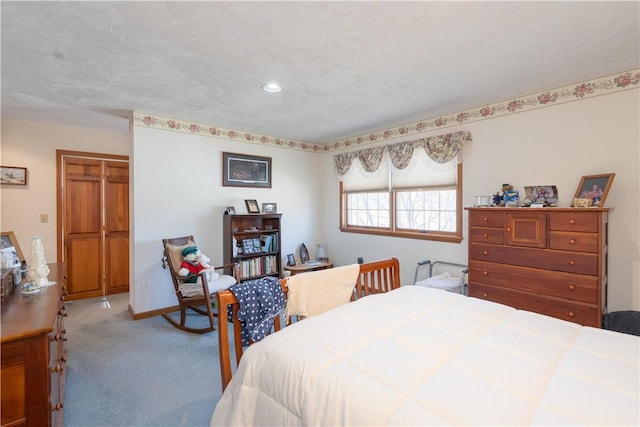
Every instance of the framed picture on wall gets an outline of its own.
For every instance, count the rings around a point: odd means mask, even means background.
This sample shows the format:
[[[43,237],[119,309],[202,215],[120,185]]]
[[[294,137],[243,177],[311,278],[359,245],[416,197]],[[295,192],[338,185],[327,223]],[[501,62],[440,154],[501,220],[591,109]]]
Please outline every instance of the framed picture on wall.
[[[254,156],[242,154],[223,152],[223,186],[240,187],[248,187],[271,188],[271,157]]]
[[[4,166],[0,166],[0,184],[7,185],[27,185],[27,168],[23,167]]]

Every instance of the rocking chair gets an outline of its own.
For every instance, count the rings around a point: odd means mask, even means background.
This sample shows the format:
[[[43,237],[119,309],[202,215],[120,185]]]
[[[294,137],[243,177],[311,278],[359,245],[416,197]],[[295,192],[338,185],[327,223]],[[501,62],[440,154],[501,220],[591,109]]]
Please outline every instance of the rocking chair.
[[[212,304],[215,299],[215,294],[219,291],[227,289],[236,283],[236,279],[232,276],[217,273],[209,274],[204,271],[195,275],[182,276],[178,273],[183,259],[182,254],[183,249],[190,246],[197,246],[192,235],[175,238],[163,239],[163,250],[162,267],[169,270],[179,304],[180,318],[179,322],[166,313],[162,313],[163,317],[176,328],[193,333],[205,333],[215,330],[214,319],[218,314],[212,309]],[[187,325],[187,308],[197,313],[208,317],[209,325],[204,327],[191,327]],[[217,270],[232,267],[232,264],[213,268]]]

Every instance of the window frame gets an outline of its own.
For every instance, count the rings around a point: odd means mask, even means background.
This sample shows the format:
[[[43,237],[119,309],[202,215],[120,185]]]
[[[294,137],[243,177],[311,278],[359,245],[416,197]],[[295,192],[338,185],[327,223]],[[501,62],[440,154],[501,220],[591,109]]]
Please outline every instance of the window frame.
[[[430,231],[409,231],[405,229],[400,230],[396,229],[396,202],[397,192],[409,190],[408,188],[389,189],[389,211],[390,224],[389,228],[358,226],[351,226],[347,224],[347,198],[349,193],[345,193],[342,180],[339,182],[340,208],[340,231],[344,232],[385,236],[447,242],[454,243],[459,243],[463,240],[462,231],[462,163],[458,163],[456,174],[456,231],[452,232]],[[379,190],[373,190],[370,192],[382,192]]]

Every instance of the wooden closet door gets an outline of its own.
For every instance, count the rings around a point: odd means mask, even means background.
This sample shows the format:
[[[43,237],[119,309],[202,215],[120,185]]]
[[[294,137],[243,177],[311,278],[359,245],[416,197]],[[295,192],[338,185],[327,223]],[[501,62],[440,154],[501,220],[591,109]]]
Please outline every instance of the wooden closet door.
[[[69,152],[58,150],[58,204],[58,245],[59,261],[64,261],[67,268],[67,300],[90,298],[129,291],[129,162],[126,156],[103,155],[94,153]]]
[[[105,235],[106,262],[105,275],[106,294],[125,292],[129,290],[129,164],[124,162],[116,162],[106,161],[105,166]]]
[[[67,270],[67,289],[70,299],[90,298],[103,295],[102,279],[104,275],[102,226],[103,222],[102,209],[102,160],[68,157],[64,157],[64,206],[63,210],[64,260]]]

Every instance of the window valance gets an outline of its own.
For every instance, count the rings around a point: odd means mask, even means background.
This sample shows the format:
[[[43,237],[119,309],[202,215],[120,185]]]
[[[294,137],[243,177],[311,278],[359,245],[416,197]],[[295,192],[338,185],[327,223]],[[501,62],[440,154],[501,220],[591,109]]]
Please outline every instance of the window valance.
[[[375,172],[380,166],[385,150],[388,152],[390,160],[395,168],[400,169],[406,168],[410,162],[416,147],[422,147],[430,158],[437,163],[446,163],[458,156],[458,162],[461,162],[461,151],[464,145],[472,141],[471,135],[467,130],[458,132],[418,139],[413,141],[408,141],[334,155],[334,161],[337,172],[341,177],[348,172],[354,159],[358,158],[367,172]]]

